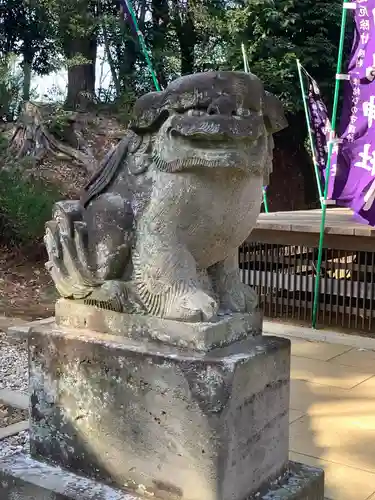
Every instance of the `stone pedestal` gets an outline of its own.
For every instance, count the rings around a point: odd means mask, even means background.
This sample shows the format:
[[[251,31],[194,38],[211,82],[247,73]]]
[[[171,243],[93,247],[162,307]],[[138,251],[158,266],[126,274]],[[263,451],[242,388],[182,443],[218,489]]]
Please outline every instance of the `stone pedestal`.
[[[40,460],[116,489],[143,496],[175,500],[243,500],[253,498],[323,500],[323,472],[288,463],[290,342],[284,339],[257,335],[241,335],[233,342],[233,325],[241,330],[249,319],[235,315],[230,318],[224,318],[215,326],[200,327],[194,344],[183,348],[176,346],[175,338],[182,338],[181,330],[175,337],[171,321],[165,328],[169,331],[167,343],[146,334],[143,341],[135,335],[120,336],[50,325],[37,328],[29,336],[31,423],[30,436],[31,456],[36,464]],[[220,347],[214,347],[210,341],[216,337],[206,332],[213,328],[228,333],[221,336]],[[153,318],[148,322],[143,318],[143,331],[156,331]]]

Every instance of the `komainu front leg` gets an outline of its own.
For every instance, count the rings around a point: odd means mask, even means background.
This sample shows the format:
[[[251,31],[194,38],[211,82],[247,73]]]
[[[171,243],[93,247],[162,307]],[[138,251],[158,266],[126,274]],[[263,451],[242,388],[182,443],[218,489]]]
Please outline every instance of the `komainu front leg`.
[[[144,240],[133,254],[134,274],[135,282],[139,296],[149,314],[173,320],[192,322],[210,321],[217,313],[218,305],[209,290],[202,282],[197,272],[195,260],[185,247],[167,238],[161,239],[153,237],[147,240],[147,244]]]
[[[208,272],[211,278],[214,289],[219,299],[220,307],[221,311],[240,312],[252,312],[257,308],[258,302],[256,292],[249,286],[241,282],[238,260],[238,250],[236,249],[224,260],[209,268]]]

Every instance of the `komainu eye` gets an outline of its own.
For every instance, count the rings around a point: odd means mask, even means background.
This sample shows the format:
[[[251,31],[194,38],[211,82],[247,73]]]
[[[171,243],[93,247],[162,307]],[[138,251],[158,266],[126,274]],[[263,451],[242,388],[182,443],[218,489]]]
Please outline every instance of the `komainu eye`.
[[[251,113],[249,109],[242,108],[238,108],[236,111],[236,115],[242,117],[249,117]]]
[[[187,116],[201,116],[207,114],[207,113],[202,110],[195,109],[191,109],[186,112]]]

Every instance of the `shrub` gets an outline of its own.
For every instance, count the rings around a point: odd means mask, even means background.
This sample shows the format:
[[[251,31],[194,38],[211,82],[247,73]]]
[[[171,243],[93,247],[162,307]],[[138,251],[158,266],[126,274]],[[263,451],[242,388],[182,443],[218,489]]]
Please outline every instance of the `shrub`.
[[[0,57],[0,121],[9,122],[14,120],[18,112],[21,101],[22,87],[22,72],[16,67],[15,60],[15,56],[4,57]]]
[[[11,245],[27,245],[41,242],[44,234],[44,226],[46,221],[50,219],[53,205],[60,197],[58,192],[55,187],[48,185],[40,180],[29,178],[25,179],[20,170],[12,171],[2,170],[0,173],[0,232],[4,244]]]

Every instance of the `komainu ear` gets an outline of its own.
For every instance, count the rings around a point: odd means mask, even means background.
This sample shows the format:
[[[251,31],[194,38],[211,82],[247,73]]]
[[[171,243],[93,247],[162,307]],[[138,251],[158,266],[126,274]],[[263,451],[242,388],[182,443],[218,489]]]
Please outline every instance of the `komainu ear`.
[[[265,90],[264,99],[263,110],[263,114],[265,119],[265,123],[269,133],[273,134],[282,130],[286,128],[288,125],[285,115],[282,103],[276,96]]]
[[[139,98],[135,103],[132,114],[132,118],[129,125],[129,129],[132,130],[138,134],[143,134],[152,132],[158,130],[164,121],[168,118],[169,114],[167,109],[163,109],[162,105],[165,94],[164,92],[151,92]]]

